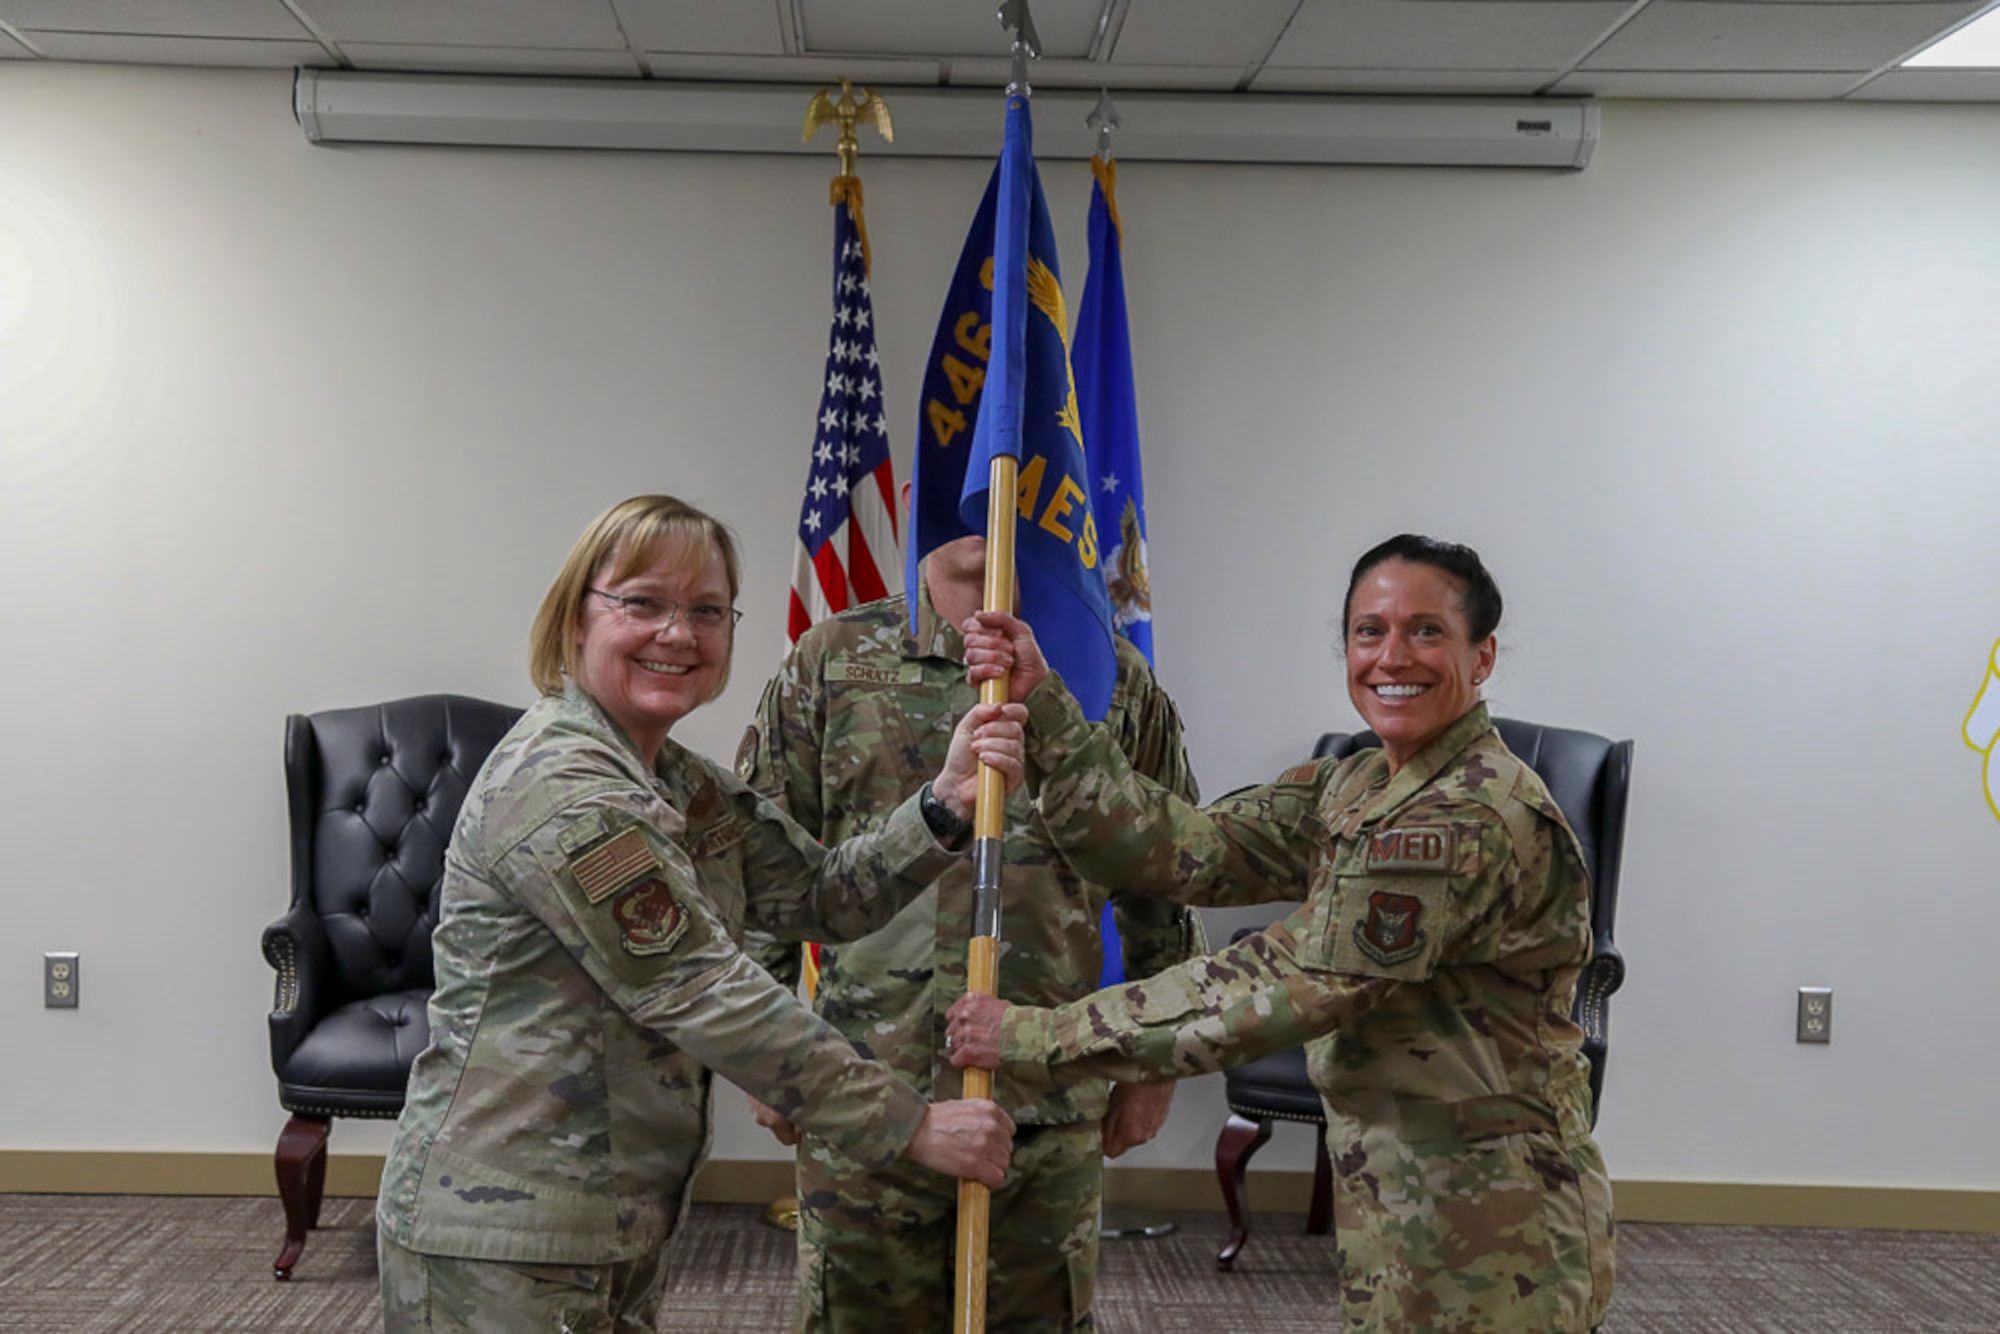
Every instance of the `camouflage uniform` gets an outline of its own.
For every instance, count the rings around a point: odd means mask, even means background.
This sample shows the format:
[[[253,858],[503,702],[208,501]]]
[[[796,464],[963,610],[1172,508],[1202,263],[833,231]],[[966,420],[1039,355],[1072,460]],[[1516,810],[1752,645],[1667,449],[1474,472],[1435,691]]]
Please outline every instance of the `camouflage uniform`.
[[[920,578],[918,631],[911,635],[906,597],[881,600],[813,626],[769,685],[738,760],[739,773],[829,842],[878,826],[898,795],[943,761],[954,719],[977,699],[965,676],[963,639],[936,614]],[[951,1317],[956,1183],[909,1162],[874,1170],[824,1138],[808,1137],[799,1152],[801,1326],[814,1329],[944,1329]],[[1076,1073],[1029,1091],[1002,1077],[994,1095],[1019,1124],[1013,1164],[990,1209],[988,1328],[1089,1327],[1103,1171],[1100,1130],[1109,1091],[1103,1078]],[[973,893],[970,865],[962,863],[868,939],[824,952],[816,1009],[844,1035],[935,1099],[960,1096],[962,1077],[943,1055],[944,1012],[964,990]],[[1008,810],[999,995],[1032,1003],[1057,1004],[1090,993],[1102,971],[1098,924],[1108,891],[1079,877],[1051,846],[1024,793],[1017,793]],[[1121,640],[1118,683],[1105,728],[1138,770],[1193,800],[1178,715],[1136,651]],[[1201,952],[1195,915],[1157,898],[1120,899],[1117,910],[1128,974],[1143,977]],[[759,951],[778,977],[796,977],[799,950]]]
[[[1085,872],[1113,885],[1155,885],[1182,901],[1221,905],[1307,896],[1305,905],[1262,933],[1156,977],[1052,1010],[1011,1008],[1002,1022],[1002,1062],[1022,1077],[1049,1065],[1125,1079],[1206,1073],[1310,1040],[1310,1074],[1326,1105],[1335,1190],[1343,1326],[1356,1330],[1545,1331],[1590,1329],[1602,1319],[1612,1286],[1612,1219],[1608,1179],[1590,1131],[1588,1068],[1571,1010],[1576,979],[1590,952],[1587,875],[1575,838],[1536,774],[1507,751],[1478,705],[1391,776],[1381,751],[1311,764],[1199,810],[1132,779],[1115,746],[1089,726],[1054,682],[1031,695],[1030,766],[1054,839]]]
[[[926,1101],[882,1064],[865,1060],[738,948],[747,921],[778,935],[847,938],[872,930],[958,859],[933,840],[912,796],[882,822],[878,835],[827,850],[727,771],[668,740],[652,772],[589,697],[576,689],[535,703],[483,765],[449,843],[434,950],[437,986],[430,1002],[431,1043],[417,1058],[380,1193],[385,1312],[420,1326],[467,1293],[492,1292],[497,1270],[591,1267],[602,1293],[626,1286],[628,1315],[657,1298],[660,1268],[646,1269],[686,1210],[687,1187],[709,1144],[710,1071],[718,1072],[872,1166],[898,1159],[921,1123]],[[418,1284],[394,1246],[421,1258],[430,1276]],[[501,1263],[454,1273],[443,1257]],[[422,1290],[424,1319],[409,1305]]]

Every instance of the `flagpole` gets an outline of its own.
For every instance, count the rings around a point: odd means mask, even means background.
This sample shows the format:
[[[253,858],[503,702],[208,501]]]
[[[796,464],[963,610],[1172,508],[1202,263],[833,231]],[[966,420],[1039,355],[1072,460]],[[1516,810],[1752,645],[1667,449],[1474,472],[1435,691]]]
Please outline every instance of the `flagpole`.
[[[967,964],[967,994],[996,995],[1000,935],[1002,852],[1006,820],[1004,779],[997,769],[981,765],[974,817],[974,909]],[[986,1324],[990,1192],[982,1182],[961,1181],[958,1196],[954,1325],[955,1334],[983,1334]],[[1003,452],[993,456],[989,480],[983,600],[985,609],[1012,613],[1016,602],[1017,456]],[[1041,54],[1027,0],[1003,0],[996,15],[1001,25],[1012,33],[1008,98],[1030,96],[1027,60]],[[993,1072],[969,1067],[963,1073],[963,1097],[992,1099]],[[981,703],[1005,704],[1010,692],[1010,675],[982,682]]]
[[[837,210],[845,205],[861,251],[863,284],[871,270],[861,184],[855,168],[859,150],[857,123],[871,123],[886,141],[893,142],[893,128],[887,103],[875,89],[865,87],[857,99],[850,80],[842,79],[837,98],[830,88],[819,89],[807,103],[801,142],[810,142],[822,125],[835,128],[838,169],[829,186],[829,204]],[[832,565],[840,581],[825,580],[811,550],[802,544],[797,553],[787,619],[787,649],[817,620],[815,610],[826,616],[846,611],[850,605],[885,595],[886,588],[872,588],[856,567],[855,558],[870,538],[861,516],[850,508],[848,549],[836,552]],[[785,1230],[797,1231],[800,1211],[796,1194],[776,1198],[766,1209],[766,1221]],[[818,944],[801,944],[801,976],[807,1002],[814,1001],[819,981]],[[836,211],[835,280],[847,256],[838,253],[841,230]],[[842,490],[851,495],[866,495],[848,476]],[[877,570],[873,550],[865,551],[867,570]],[[830,351],[827,366],[830,373],[841,353]],[[809,510],[814,497],[809,480],[805,503]],[[833,545],[837,524],[828,529],[827,545]],[[835,307],[841,307],[840,288],[836,282]],[[858,371],[861,365],[855,353],[847,354]],[[894,509],[887,510],[893,540]]]

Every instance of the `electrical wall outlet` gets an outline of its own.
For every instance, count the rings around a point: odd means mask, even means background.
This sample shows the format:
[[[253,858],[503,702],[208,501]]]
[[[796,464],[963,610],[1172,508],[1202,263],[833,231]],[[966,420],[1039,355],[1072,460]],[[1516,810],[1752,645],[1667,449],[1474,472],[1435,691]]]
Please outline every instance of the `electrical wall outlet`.
[[[1832,988],[1804,986],[1798,989],[1796,1042],[1830,1044],[1832,1013]]]
[[[78,995],[79,957],[76,952],[49,952],[44,954],[44,1008],[76,1008],[79,1003]]]

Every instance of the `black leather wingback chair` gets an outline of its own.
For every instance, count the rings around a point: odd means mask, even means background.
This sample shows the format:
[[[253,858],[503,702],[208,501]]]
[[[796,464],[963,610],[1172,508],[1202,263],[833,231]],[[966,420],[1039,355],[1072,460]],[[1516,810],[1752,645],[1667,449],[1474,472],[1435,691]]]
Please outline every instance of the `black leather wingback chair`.
[[[1595,1121],[1608,1053],[1608,1001],[1624,980],[1625,964],[1612,938],[1633,750],[1631,740],[1613,741],[1591,733],[1499,718],[1494,725],[1511,751],[1539,774],[1577,835],[1591,877],[1593,954],[1579,978],[1574,1015],[1584,1032]],[[1324,1140],[1324,1111],[1309,1081],[1304,1048],[1294,1048],[1225,1072],[1226,1099],[1231,1112],[1214,1150],[1218,1176],[1232,1224],[1231,1237],[1218,1255],[1218,1266],[1228,1270],[1248,1236],[1243,1200],[1245,1174],[1250,1157],[1270,1139],[1275,1120],[1307,1121],[1316,1127],[1315,1177],[1307,1231],[1324,1233],[1331,1222],[1331,1173]],[[1343,758],[1381,743],[1372,732],[1322,734],[1313,757]]]
[[[402,1108],[409,1068],[428,1041],[427,1001],[434,984],[430,937],[437,915],[445,847],[470,782],[491,750],[522,713],[516,708],[458,696],[435,695],[287,718],[285,748],[292,863],[291,909],[263,933],[263,953],[278,974],[269,1030],[281,1106],[292,1114],[277,1143],[275,1166],[288,1232],[274,1268],[277,1279],[288,1278],[320,1213],[332,1116],[394,1118]]]

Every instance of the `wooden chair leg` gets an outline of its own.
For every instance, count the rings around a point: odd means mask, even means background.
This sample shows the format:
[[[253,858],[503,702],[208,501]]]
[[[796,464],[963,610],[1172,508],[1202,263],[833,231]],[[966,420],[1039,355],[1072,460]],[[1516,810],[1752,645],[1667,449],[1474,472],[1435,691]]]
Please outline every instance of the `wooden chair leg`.
[[[1324,1127],[1317,1127],[1316,1132],[1316,1146],[1314,1178],[1306,1230],[1310,1235],[1324,1235],[1330,1230],[1332,1223],[1332,1174]]]
[[[1218,1268],[1228,1271],[1247,1238],[1248,1228],[1243,1196],[1246,1170],[1250,1157],[1271,1138],[1272,1127],[1269,1121],[1254,1121],[1232,1112],[1217,1140],[1215,1158],[1218,1179],[1231,1222],[1231,1233],[1228,1241],[1217,1255]]]
[[[316,1222],[318,1194],[324,1180],[326,1149],[330,1125],[330,1118],[293,1115],[281,1133],[275,1155],[275,1175],[287,1222],[286,1242],[274,1264],[274,1278],[287,1281],[306,1244],[306,1233]]]
[[[322,1149],[312,1156],[308,1173],[306,1204],[306,1221],[308,1229],[317,1229],[320,1225],[321,1210],[329,1155],[324,1146],[326,1134],[322,1131]]]

